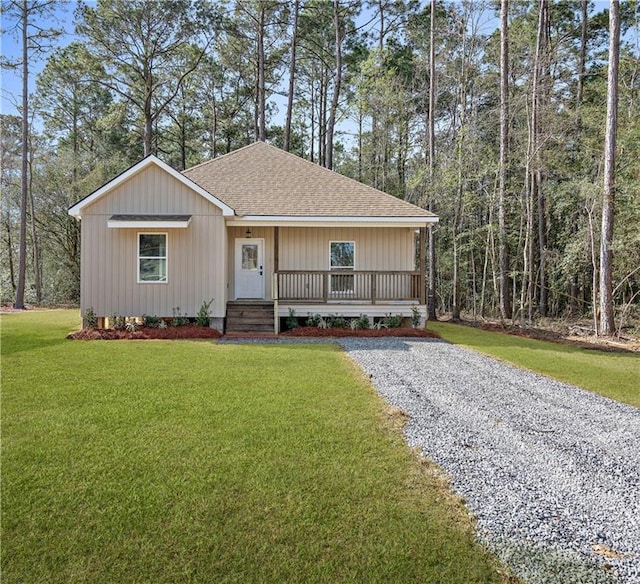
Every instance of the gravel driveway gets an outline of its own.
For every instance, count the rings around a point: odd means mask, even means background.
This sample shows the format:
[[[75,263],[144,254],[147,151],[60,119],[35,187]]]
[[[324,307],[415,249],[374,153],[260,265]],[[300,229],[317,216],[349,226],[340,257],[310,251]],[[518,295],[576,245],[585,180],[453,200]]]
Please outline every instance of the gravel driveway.
[[[451,477],[455,491],[462,496],[471,512],[476,516],[480,539],[525,581],[531,583],[640,582],[640,410],[518,368],[441,341],[391,338],[379,339],[345,338],[338,341],[371,378],[377,390],[393,405],[403,409],[411,418],[405,430],[407,443],[421,448],[425,456],[437,462]]]

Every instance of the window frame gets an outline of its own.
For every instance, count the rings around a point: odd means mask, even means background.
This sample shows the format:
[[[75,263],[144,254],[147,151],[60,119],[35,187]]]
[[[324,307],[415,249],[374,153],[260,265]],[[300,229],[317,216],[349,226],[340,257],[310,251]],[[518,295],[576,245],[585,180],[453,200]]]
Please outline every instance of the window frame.
[[[353,240],[330,240],[329,243],[329,268],[331,271],[336,270],[356,270],[356,242]],[[335,243],[345,243],[353,245],[353,266],[332,266],[332,259],[331,246]]]
[[[351,290],[338,290],[334,289],[334,281],[339,281],[346,282],[343,278],[336,279],[332,276],[348,276],[350,272],[355,272],[356,268],[356,244],[355,240],[329,240],[329,293],[336,296],[351,296],[355,294],[355,274],[351,275],[353,286]],[[332,245],[333,243],[352,244],[353,248],[353,266],[336,266],[332,265]]]
[[[137,284],[167,284],[168,282],[169,263],[168,258],[169,252],[168,254],[169,241],[168,232],[150,231],[145,231],[136,233],[137,241]],[[140,252],[140,241],[142,235],[163,235],[165,238],[165,256],[147,256],[141,257]],[[165,261],[165,280],[142,280],[140,270],[140,259],[156,259]]]

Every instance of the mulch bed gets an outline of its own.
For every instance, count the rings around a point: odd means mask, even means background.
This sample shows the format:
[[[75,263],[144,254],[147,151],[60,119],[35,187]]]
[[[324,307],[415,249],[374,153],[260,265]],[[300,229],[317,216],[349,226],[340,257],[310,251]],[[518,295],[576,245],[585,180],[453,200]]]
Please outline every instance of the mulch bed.
[[[281,336],[300,337],[403,337],[442,338],[437,332],[424,329],[404,328],[374,329],[358,329],[354,330],[349,328],[328,328],[306,327],[299,327],[281,333]]]
[[[215,329],[193,325],[185,325],[177,327],[169,327],[164,329],[148,327],[140,327],[139,331],[131,332],[125,330],[105,329],[85,329],[70,333],[67,337],[68,339],[83,340],[133,340],[138,339],[142,340],[153,339],[216,339],[222,336],[220,332]]]
[[[165,329],[146,327],[140,327],[139,331],[129,332],[124,330],[106,329],[85,329],[70,333],[66,338],[77,340],[123,340],[174,339],[216,339],[224,336],[218,331],[211,328],[191,325],[176,327],[169,327]],[[343,328],[335,328],[323,329],[315,327],[299,327],[292,330],[281,333],[281,336],[298,337],[388,337],[393,336],[431,338],[442,338],[439,334],[429,330],[408,328],[372,329],[355,330]]]

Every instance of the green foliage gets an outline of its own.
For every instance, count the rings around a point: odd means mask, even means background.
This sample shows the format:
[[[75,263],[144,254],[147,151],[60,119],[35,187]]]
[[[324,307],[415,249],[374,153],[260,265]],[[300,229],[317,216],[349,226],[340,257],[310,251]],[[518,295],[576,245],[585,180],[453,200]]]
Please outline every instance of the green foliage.
[[[295,311],[291,306],[288,310],[288,316],[286,320],[287,331],[288,330],[292,330],[298,327],[299,326],[298,322],[298,318],[296,316]]]
[[[398,314],[393,316],[390,312],[382,320],[383,325],[387,328],[397,328],[401,327],[403,319],[402,315]]]
[[[316,313],[317,314],[309,314],[306,322],[306,326],[321,328],[325,328],[321,326],[324,322],[324,320],[321,315]]]
[[[210,327],[210,307],[214,300],[213,298],[208,301],[203,301],[203,302],[196,316],[196,325],[204,327]]]
[[[135,332],[139,330],[139,326],[136,320],[132,319],[126,321],[125,326],[125,330],[128,332]]]
[[[162,322],[162,318],[155,316],[143,315],[142,319],[143,323],[143,326],[151,328],[159,328],[160,322]]]
[[[348,328],[348,322],[344,317],[340,315],[336,315],[332,314],[327,317],[327,326],[330,328]]]
[[[122,316],[116,314],[112,314],[109,318],[112,327],[116,330],[124,330],[126,325],[126,318]]]
[[[371,327],[370,318],[365,314],[360,314],[356,319],[352,319],[351,323],[353,323],[355,329],[367,329]]]
[[[417,328],[420,324],[422,317],[420,311],[417,306],[413,305],[411,307],[411,321],[413,328]]]
[[[182,315],[181,316],[180,307],[173,307],[172,312],[173,316],[171,320],[171,326],[175,327],[188,325],[190,323],[189,319],[186,314]]]
[[[98,320],[92,307],[90,307],[85,311],[84,316],[84,322],[85,326],[89,329],[93,329],[97,328]]]

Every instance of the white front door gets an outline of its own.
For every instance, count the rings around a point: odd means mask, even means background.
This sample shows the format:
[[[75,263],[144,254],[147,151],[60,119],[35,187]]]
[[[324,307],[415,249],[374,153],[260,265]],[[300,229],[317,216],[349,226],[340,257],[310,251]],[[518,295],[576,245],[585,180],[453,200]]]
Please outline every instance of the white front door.
[[[264,239],[258,238],[236,238],[235,243],[235,296],[237,299],[254,298],[264,299]]]

